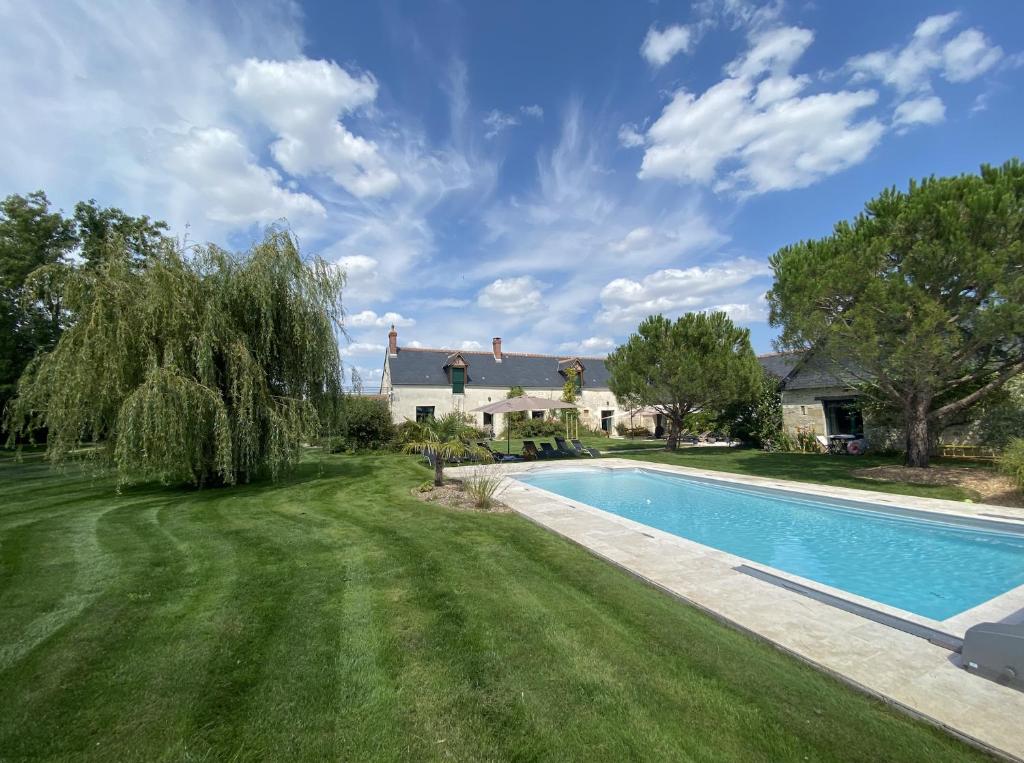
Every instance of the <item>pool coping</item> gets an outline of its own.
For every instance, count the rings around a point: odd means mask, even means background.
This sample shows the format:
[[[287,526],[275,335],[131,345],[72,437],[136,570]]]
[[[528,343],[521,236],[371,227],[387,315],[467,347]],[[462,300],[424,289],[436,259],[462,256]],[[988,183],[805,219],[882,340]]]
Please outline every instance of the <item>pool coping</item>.
[[[532,462],[479,467],[459,467],[446,470],[456,479],[481,468],[501,473],[500,499],[523,517],[562,536],[645,581],[731,625],[760,638],[855,687],[989,751],[1024,761],[1024,732],[1020,731],[1020,718],[1024,718],[1024,694],[968,673],[959,666],[959,656],[926,640],[737,571],[737,565],[746,565],[928,627],[961,635],[968,625],[987,620],[1024,620],[1024,585],[945,621],[932,620],[729,554],[523,483],[514,477],[525,472],[572,469],[636,469],[798,493],[804,496],[882,505],[887,509],[926,512],[940,520],[944,517],[1024,528],[1024,510],[981,504],[905,496],[618,458],[603,458],[593,461]]]

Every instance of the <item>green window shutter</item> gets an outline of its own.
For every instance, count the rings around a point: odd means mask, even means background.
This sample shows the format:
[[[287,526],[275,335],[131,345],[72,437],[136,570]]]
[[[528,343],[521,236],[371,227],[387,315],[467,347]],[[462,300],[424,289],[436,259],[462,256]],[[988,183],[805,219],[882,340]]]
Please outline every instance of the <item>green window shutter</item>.
[[[460,394],[464,393],[465,383],[465,369],[457,367],[452,369],[451,375],[452,383],[452,392],[456,394]]]

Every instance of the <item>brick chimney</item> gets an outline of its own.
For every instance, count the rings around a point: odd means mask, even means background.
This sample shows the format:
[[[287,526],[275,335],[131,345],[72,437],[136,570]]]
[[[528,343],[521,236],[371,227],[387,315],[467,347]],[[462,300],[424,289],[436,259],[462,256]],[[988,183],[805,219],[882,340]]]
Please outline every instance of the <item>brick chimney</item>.
[[[495,337],[492,341],[492,348],[495,361],[500,363],[502,360],[502,349],[501,345],[502,341],[500,337]]]
[[[397,341],[397,332],[393,323],[388,335],[389,342],[388,345],[388,352],[390,357],[396,357],[398,348]]]

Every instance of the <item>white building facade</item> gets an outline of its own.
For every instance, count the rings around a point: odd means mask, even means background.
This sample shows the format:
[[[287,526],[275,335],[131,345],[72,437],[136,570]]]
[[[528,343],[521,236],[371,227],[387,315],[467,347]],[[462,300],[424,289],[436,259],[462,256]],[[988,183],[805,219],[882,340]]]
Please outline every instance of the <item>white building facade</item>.
[[[396,329],[392,327],[383,369],[380,393],[389,403],[394,423],[442,415],[454,411],[468,412],[478,426],[491,427],[496,434],[504,431],[503,416],[469,412],[474,409],[506,398],[511,387],[522,387],[526,395],[557,400],[561,398],[566,381],[575,376],[578,390],[576,404],[579,408],[580,424],[615,436],[615,425],[629,418],[607,386],[608,372],[603,358],[503,352],[501,338],[494,338],[490,352],[402,347],[398,345]],[[547,413],[536,410],[532,415],[542,419]]]

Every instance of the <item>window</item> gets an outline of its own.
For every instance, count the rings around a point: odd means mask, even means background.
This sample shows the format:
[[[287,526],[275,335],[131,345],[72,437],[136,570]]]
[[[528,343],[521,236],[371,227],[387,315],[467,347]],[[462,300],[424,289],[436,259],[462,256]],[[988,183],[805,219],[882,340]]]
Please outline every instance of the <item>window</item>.
[[[863,436],[863,420],[861,412],[853,398],[845,400],[824,401],[824,410],[826,422],[827,435],[842,435]]]
[[[583,382],[582,373],[577,372],[574,377],[575,391],[577,395],[582,393]]]
[[[606,434],[611,435],[612,430],[614,410],[601,410],[601,428]]]
[[[463,394],[465,389],[465,381],[466,369],[462,367],[452,367],[451,372],[452,390],[453,394]]]
[[[423,422],[434,417],[435,406],[417,406],[415,416],[417,422]]]
[[[532,419],[538,420],[542,420],[545,414],[544,411],[532,411],[531,414]]]
[[[483,424],[485,427],[489,427],[493,426],[493,414],[489,413],[483,413]]]

